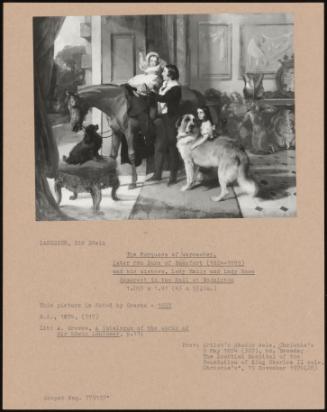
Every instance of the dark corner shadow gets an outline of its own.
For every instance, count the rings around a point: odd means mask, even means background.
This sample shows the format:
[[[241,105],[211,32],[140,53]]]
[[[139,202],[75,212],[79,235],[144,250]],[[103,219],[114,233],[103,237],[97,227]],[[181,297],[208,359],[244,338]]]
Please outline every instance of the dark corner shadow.
[[[103,220],[104,211],[102,209],[98,212],[94,212],[91,206],[89,209],[81,210],[80,207],[72,205],[63,205],[62,207],[61,205],[61,210],[65,213],[67,217],[65,220],[69,220],[72,221],[76,220],[80,221],[95,220]],[[71,215],[72,213],[74,216],[73,218]],[[82,219],[78,218],[80,217],[84,217]]]
[[[258,198],[264,200],[276,200],[285,198],[295,193],[288,192],[288,188],[294,188],[296,185],[296,176],[283,176],[283,177],[271,175],[269,177],[269,184],[265,179],[261,179],[257,177],[256,180],[259,186],[259,191],[257,195]],[[266,179],[268,176],[265,175]]]
[[[197,187],[201,186],[207,189],[205,190],[208,191],[212,189],[220,187],[219,181],[216,177],[215,179],[205,180],[201,182],[195,184],[193,188],[197,188]]]

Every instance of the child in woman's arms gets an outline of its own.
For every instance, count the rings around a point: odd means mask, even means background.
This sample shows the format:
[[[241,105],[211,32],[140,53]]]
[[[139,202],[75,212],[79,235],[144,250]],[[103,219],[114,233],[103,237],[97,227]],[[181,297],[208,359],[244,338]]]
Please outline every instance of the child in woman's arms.
[[[139,56],[139,69],[144,72],[135,76],[131,78],[128,82],[129,85],[137,89],[140,94],[145,94],[147,91],[147,89],[151,91],[158,91],[162,83],[162,78],[163,62],[160,58],[159,54],[155,52],[149,52],[144,60],[143,54],[140,51]]]

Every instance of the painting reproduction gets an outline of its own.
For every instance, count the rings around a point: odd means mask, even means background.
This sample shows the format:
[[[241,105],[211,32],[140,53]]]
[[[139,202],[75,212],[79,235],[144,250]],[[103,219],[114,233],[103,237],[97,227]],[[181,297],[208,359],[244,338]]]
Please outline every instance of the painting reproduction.
[[[280,91],[282,61],[285,56],[293,56],[293,15],[284,13],[207,14],[33,17],[34,68],[35,156],[35,212],[37,221],[62,220],[130,220],[296,217],[296,136],[294,111],[296,91],[286,97]],[[251,82],[250,74],[261,73],[260,81]],[[239,76],[239,67],[246,76],[243,83]]]
[[[290,58],[293,54],[293,24],[257,24],[255,25],[245,25],[241,27],[241,47],[242,59],[241,57],[242,73],[253,73],[260,72],[268,74],[273,78],[280,65],[280,61],[286,56]]]

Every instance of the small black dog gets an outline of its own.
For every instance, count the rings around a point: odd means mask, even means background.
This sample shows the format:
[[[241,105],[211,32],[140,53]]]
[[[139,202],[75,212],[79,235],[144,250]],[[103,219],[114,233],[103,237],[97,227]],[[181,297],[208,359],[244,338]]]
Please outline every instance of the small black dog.
[[[102,137],[96,132],[98,129],[98,125],[93,125],[91,124],[84,128],[84,135],[83,140],[78,143],[70,152],[68,158],[67,156],[63,156],[64,161],[69,164],[82,164],[90,160],[97,159],[100,157],[98,152],[102,146]]]

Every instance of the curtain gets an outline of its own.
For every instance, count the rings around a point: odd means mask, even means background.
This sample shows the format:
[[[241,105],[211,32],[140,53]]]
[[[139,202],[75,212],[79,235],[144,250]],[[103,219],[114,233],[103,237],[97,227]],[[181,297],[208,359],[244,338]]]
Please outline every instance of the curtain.
[[[59,161],[58,150],[47,115],[46,108],[46,99],[50,91],[51,84],[54,66],[54,41],[61,28],[64,21],[65,17],[36,17],[33,21],[34,64],[34,101],[35,105],[34,109],[35,123],[35,168],[36,212],[36,220],[61,220],[66,217],[60,210],[51,192],[46,177],[55,178]]]

